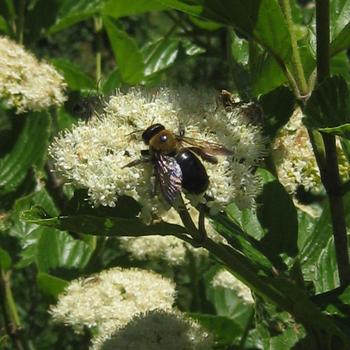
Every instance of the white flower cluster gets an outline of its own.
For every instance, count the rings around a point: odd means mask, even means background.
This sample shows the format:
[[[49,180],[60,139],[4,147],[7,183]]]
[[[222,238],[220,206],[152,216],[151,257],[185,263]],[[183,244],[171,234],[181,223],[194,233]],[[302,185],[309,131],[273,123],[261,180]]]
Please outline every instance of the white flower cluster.
[[[178,312],[167,312],[156,310],[135,317],[129,324],[115,334],[101,346],[101,350],[113,350],[117,349],[130,350],[140,349],[145,350],[208,350],[213,349],[213,341],[210,335],[201,327],[197,323]]]
[[[164,89],[151,93],[137,89],[134,89],[125,94],[119,92],[109,100],[105,108],[105,113],[87,123],[81,123],[57,137],[49,150],[55,161],[57,170],[65,178],[77,186],[88,188],[90,199],[96,205],[114,206],[121,194],[133,197],[143,205],[142,218],[147,221],[155,212],[159,217],[170,208],[160,196],[151,196],[151,187],[153,172],[153,164],[147,163],[131,167],[123,167],[132,161],[141,157],[141,150],[147,149],[141,138],[142,132],[152,124],[161,123],[167,128],[177,134],[180,124],[185,130],[185,136],[206,141],[218,143],[233,151],[233,155],[220,157],[218,165],[203,161],[209,177],[210,183],[206,193],[215,200],[207,203],[213,211],[222,209],[228,202],[235,201],[240,208],[254,206],[254,199],[260,187],[260,180],[250,171],[260,159],[265,149],[264,141],[259,128],[250,124],[240,115],[239,111],[226,112],[224,108],[217,104],[215,94],[205,91],[198,92],[190,89],[175,91]],[[203,196],[187,196],[193,202],[205,201]]]
[[[10,107],[15,108],[17,115],[26,111],[40,111],[54,105],[58,106],[62,104],[65,100],[64,90],[66,86],[62,76],[50,65],[46,63],[38,61],[32,54],[28,52],[21,46],[7,38],[0,36],[0,98]]]
[[[247,304],[253,304],[254,302],[250,289],[233,275],[228,271],[224,269],[220,269],[214,276],[211,283],[213,287],[221,287],[225,288],[230,289],[236,292],[239,297]]]
[[[175,286],[173,282],[153,272],[133,268],[129,269],[113,268],[86,278],[81,278],[70,283],[58,300],[57,305],[51,307],[50,311],[54,321],[66,324],[73,327],[76,332],[80,332],[86,327],[93,330],[92,350],[107,349],[179,349],[208,350],[212,348],[212,338],[195,322],[188,319],[173,307],[175,296]]]
[[[319,171],[307,130],[303,125],[302,120],[302,113],[300,109],[297,109],[289,121],[280,132],[275,141],[273,147],[273,156],[276,166],[279,180],[286,188],[288,192],[295,193],[298,186],[302,185],[307,190],[312,190],[318,193],[322,188],[322,184]],[[350,166],[341,148],[340,143],[337,143],[337,151],[339,166],[341,177],[345,180],[349,178]]]
[[[85,327],[94,329],[100,342],[108,339],[116,330],[125,326],[135,315],[153,310],[171,310],[174,302],[175,294],[175,286],[172,281],[150,271],[138,269],[130,269],[112,268],[90,277],[72,281],[66,289],[63,295],[60,296],[57,305],[51,307],[50,311],[54,320],[61,323],[72,326],[76,332],[80,332]]]

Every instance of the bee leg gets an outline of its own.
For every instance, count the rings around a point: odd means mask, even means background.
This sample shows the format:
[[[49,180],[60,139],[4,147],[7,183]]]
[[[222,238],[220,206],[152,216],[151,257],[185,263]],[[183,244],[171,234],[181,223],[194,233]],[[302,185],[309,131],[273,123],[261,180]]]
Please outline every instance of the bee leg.
[[[179,136],[182,137],[185,135],[185,125],[184,127],[183,123],[179,122],[179,126],[178,133],[179,131]]]
[[[141,159],[137,159],[123,166],[122,169],[126,168],[127,167],[131,167],[141,164],[148,163],[150,160],[146,158],[139,158]]]

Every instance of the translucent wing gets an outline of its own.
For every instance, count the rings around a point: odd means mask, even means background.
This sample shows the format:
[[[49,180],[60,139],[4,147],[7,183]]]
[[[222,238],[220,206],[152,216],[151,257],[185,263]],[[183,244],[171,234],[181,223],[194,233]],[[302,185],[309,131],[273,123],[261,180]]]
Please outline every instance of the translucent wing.
[[[175,158],[157,153],[155,156],[156,177],[161,189],[162,194],[166,200],[169,204],[173,204],[176,198],[181,191],[182,185],[182,172],[180,167]]]
[[[233,151],[226,148],[222,145],[218,143],[182,136],[177,136],[179,142],[185,147],[189,148],[203,159],[209,162],[213,163],[217,163],[217,159],[216,156],[221,155],[233,155]],[[189,147],[185,145],[191,146]]]

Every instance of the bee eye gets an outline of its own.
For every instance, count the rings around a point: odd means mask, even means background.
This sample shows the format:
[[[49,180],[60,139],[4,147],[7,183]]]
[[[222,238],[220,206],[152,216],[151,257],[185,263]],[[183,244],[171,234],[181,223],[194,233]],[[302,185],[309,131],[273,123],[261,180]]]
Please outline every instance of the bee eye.
[[[161,135],[160,137],[160,141],[164,143],[164,141],[165,143],[168,139],[167,135]]]

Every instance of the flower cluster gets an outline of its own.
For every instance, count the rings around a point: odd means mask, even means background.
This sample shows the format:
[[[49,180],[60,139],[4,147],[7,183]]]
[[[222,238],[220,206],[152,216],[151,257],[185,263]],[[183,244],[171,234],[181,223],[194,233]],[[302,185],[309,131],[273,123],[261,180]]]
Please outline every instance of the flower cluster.
[[[176,134],[181,126],[185,131],[185,136],[210,142],[219,143],[233,152],[233,155],[219,157],[218,165],[203,161],[210,181],[206,199],[202,196],[187,196],[192,203],[205,202],[207,197],[214,199],[207,202],[213,211],[222,209],[228,202],[235,201],[239,207],[254,207],[254,199],[260,187],[260,181],[251,169],[257,164],[265,150],[264,139],[261,135],[260,128],[251,124],[239,113],[239,109],[228,112],[222,106],[218,106],[215,94],[207,91],[195,91],[188,88],[182,90],[174,91],[167,89],[162,89],[152,93],[138,89],[134,89],[125,94],[119,92],[106,103],[104,114],[96,117],[87,123],[81,123],[57,137],[49,150],[55,161],[57,171],[67,180],[77,186],[87,188],[92,202],[96,205],[114,206],[120,195],[128,195],[140,202],[143,207],[141,216],[146,222],[155,214],[162,216],[169,208],[160,195],[152,196],[151,185],[154,168],[152,164],[146,163],[131,167],[123,167],[132,161],[141,157],[141,150],[147,148],[140,137],[143,131],[152,124],[160,123]]]
[[[61,75],[50,65],[46,63],[38,61],[32,54],[25,51],[23,47],[5,37],[0,37],[0,97],[8,106],[16,109],[16,113],[20,114],[26,111],[40,111],[54,105],[59,106],[65,101],[64,90],[66,86]]]
[[[186,317],[179,312],[167,312],[155,310],[137,316],[127,325],[123,329],[119,330],[101,346],[101,350],[112,350],[116,349],[131,350],[137,349],[150,350],[208,350],[213,349],[213,341],[210,335],[194,321]]]
[[[301,185],[307,190],[312,190],[318,193],[322,188],[322,184],[319,171],[307,130],[303,125],[302,120],[302,112],[298,108],[289,121],[281,131],[277,137],[273,146],[273,153],[278,175],[280,181],[290,193],[295,193],[297,188]],[[337,143],[337,151],[340,174],[345,181],[349,177],[350,166],[341,148],[340,143]]]
[[[64,292],[59,298],[57,305],[51,307],[50,311],[55,321],[60,322],[73,327],[76,332],[80,332],[85,327],[94,329],[98,338],[98,342],[102,342],[110,337],[116,330],[121,328],[128,324],[133,317],[138,314],[154,310],[171,310],[174,302],[175,294],[175,285],[168,279],[164,278],[158,274],[149,271],[137,269],[129,269],[113,268],[90,277],[76,280],[71,282]]]
[[[239,297],[247,304],[253,304],[254,302],[250,289],[228,271],[224,269],[220,269],[214,276],[211,283],[213,287],[221,287],[225,288],[230,289],[236,292]]]

